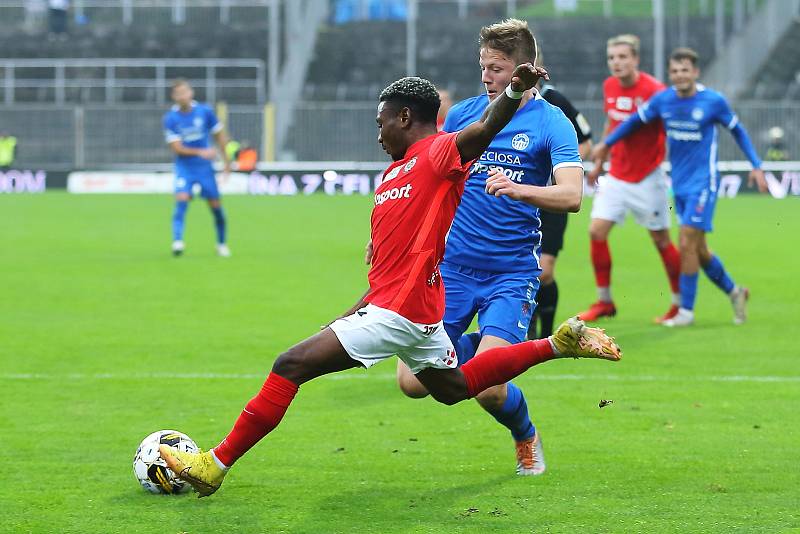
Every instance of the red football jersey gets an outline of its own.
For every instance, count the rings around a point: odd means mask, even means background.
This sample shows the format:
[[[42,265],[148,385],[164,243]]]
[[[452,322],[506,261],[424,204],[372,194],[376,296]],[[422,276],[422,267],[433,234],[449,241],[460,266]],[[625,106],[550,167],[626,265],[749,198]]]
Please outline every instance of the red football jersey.
[[[631,135],[612,146],[610,152],[610,175],[627,182],[640,182],[662,163],[665,155],[665,135],[661,120],[644,125]],[[640,72],[637,81],[631,87],[623,87],[617,78],[610,77],[605,80],[603,87],[604,107],[610,126],[609,133],[636,111],[640,105],[649,100],[651,96],[665,88],[663,84],[648,74]]]
[[[458,132],[448,133],[441,132],[414,143],[407,151],[404,159],[395,162],[386,169],[382,182],[375,192],[375,205],[371,218],[371,234],[373,246],[372,264],[368,275],[370,288],[365,301],[379,307],[391,310],[416,323],[433,324],[442,320],[444,313],[444,290],[438,268],[444,254],[445,240],[463,192],[471,162],[462,163],[455,141]]]

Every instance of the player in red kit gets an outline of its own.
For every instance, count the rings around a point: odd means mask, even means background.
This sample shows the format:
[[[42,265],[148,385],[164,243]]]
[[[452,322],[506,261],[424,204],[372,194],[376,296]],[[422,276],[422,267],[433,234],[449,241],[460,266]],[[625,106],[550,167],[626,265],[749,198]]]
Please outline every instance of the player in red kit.
[[[665,135],[661,121],[654,121],[611,149],[609,174],[598,179],[602,169],[601,165],[596,166],[587,176],[589,183],[597,186],[593,203],[589,230],[591,242],[591,256],[598,292],[598,301],[579,315],[583,320],[593,321],[600,317],[616,315],[616,309],[611,296],[611,257],[607,239],[614,225],[623,223],[628,213],[632,213],[637,223],[647,229],[662,258],[669,280],[672,296],[671,306],[665,315],[656,319],[657,323],[672,318],[678,312],[680,261],[679,253],[669,236],[670,216],[666,177],[660,167],[665,155]],[[606,135],[636,111],[638,107],[664,88],[663,84],[648,74],[638,70],[639,58],[639,39],[633,35],[621,35],[609,39],[607,45],[607,61],[611,76],[604,81],[604,109],[607,115]]]
[[[393,160],[376,192],[371,222],[373,253],[368,292],[345,315],[314,335],[291,348],[277,358],[260,392],[248,402],[227,437],[211,451],[192,455],[164,445],[159,450],[168,467],[205,497],[218,490],[229,467],[280,423],[300,385],[319,376],[356,367],[368,367],[395,354],[404,361],[436,400],[449,405],[473,397],[488,387],[504,383],[535,365],[554,358],[573,357],[619,360],[622,351],[602,330],[587,327],[575,317],[564,323],[552,337],[484,351],[459,369],[453,346],[443,328],[444,288],[437,268],[444,254],[446,235],[458,206],[470,166],[514,115],[524,91],[530,89],[546,72],[529,64],[518,66],[505,93],[489,106],[482,118],[456,133],[436,133],[436,115],[440,101],[433,84],[417,77],[402,78],[382,91],[377,115],[378,141]],[[495,194],[489,184],[487,193]]]

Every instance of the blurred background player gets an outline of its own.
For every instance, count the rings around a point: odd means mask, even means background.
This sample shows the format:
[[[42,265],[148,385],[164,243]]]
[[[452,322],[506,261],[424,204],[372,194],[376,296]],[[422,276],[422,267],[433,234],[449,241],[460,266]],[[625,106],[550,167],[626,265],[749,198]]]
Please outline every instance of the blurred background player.
[[[521,342],[525,339],[533,310],[541,269],[537,255],[541,237],[539,233],[539,208],[564,211],[577,211],[581,204],[583,172],[574,129],[561,111],[547,103],[534,87],[524,95],[519,109],[506,127],[496,136],[473,166],[447,239],[447,246],[441,270],[446,292],[445,329],[457,349],[460,364],[489,349]],[[525,21],[510,19],[481,28],[479,36],[481,77],[486,93],[460,102],[450,110],[443,131],[454,132],[479,119],[489,105],[499,97],[510,81],[517,64],[536,61],[537,49],[534,37]],[[481,406],[509,429],[515,442],[518,475],[539,475],[546,469],[540,436],[529,417],[527,403],[522,391],[513,382],[488,389],[476,397]],[[416,398],[428,393],[403,362],[398,361],[398,381],[403,393]],[[477,313],[479,332],[464,335]]]
[[[593,154],[596,163],[602,161],[609,148],[644,125],[663,119],[666,129],[676,211],[680,221],[680,249],[681,263],[680,286],[680,308],[677,315],[663,322],[666,326],[687,326],[693,324],[699,267],[701,266],[710,280],[729,296],[734,310],[734,323],[741,324],[746,320],[746,304],[749,294],[748,289],[736,285],[724,268],[720,259],[709,250],[705,235],[712,230],[712,222],[718,191],[717,150],[718,146],[716,124],[721,124],[730,131],[737,144],[753,166],[749,176],[749,184],[757,183],[760,192],[765,192],[767,188],[760,161],[746,131],[722,95],[697,83],[700,71],[697,65],[698,55],[689,48],[678,48],[670,55],[669,76],[672,86],[656,95],[610,135],[603,143],[598,144]]]
[[[453,104],[451,95],[450,95],[449,91],[442,89],[437,89],[440,99],[441,103],[437,117],[437,127],[438,131],[442,131],[446,117]]]
[[[385,171],[386,178],[376,191],[370,226],[374,253],[368,276],[370,289],[342,318],[278,356],[260,392],[247,403],[227,437],[211,451],[194,455],[162,444],[158,450],[170,469],[205,496],[215,492],[234,463],[279,424],[302,384],[323,375],[357,367],[367,368],[394,355],[408,364],[437,401],[449,405],[471,398],[492,385],[501,384],[542,362],[568,356],[620,360],[620,348],[600,329],[588,328],[575,318],[562,325],[553,337],[488,350],[458,368],[456,354],[442,323],[445,306],[444,282],[438,271],[445,251],[445,240],[473,163],[514,115],[526,90],[531,89],[544,71],[527,64],[517,67],[507,86],[477,120],[456,133],[437,132],[436,121],[439,98],[432,83],[412,76],[395,81],[381,93],[377,117],[378,141],[394,162]],[[498,193],[505,183],[498,181],[485,186],[491,194]],[[536,111],[549,117],[553,113],[540,105]]]
[[[767,132],[768,146],[765,159],[768,161],[785,161],[789,159],[784,140],[784,130],[779,126],[772,126]]]
[[[0,171],[4,171],[9,170],[14,163],[16,157],[17,145],[17,138],[4,131],[3,130],[0,134]]]
[[[563,240],[567,224],[567,213],[539,210],[539,216],[541,224],[540,229],[542,236],[539,260],[542,271],[539,277],[540,285],[536,298],[537,304],[532,317],[527,335],[528,339],[544,338],[552,334],[555,315],[558,302],[558,286],[553,275],[558,254],[563,247]],[[592,146],[591,137],[591,127],[586,119],[565,96],[548,83],[540,87],[540,94],[546,101],[560,109],[571,122],[577,136],[579,155],[583,161],[589,159]],[[537,65],[542,65],[541,48],[537,58]]]
[[[680,260],[678,251],[669,236],[670,216],[666,177],[660,167],[665,154],[663,126],[657,120],[612,149],[609,173],[597,182],[603,166],[597,166],[586,176],[590,185],[597,185],[593,202],[589,231],[591,243],[591,258],[597,286],[598,300],[579,316],[586,321],[593,321],[604,316],[614,316],[617,311],[611,295],[611,255],[607,239],[614,225],[623,223],[628,213],[633,213],[636,222],[647,229],[663,261],[668,277],[672,295],[672,304],[666,314],[655,320],[661,322],[674,316],[678,310]],[[611,132],[623,121],[635,113],[638,107],[656,93],[664,88],[663,84],[648,74],[639,71],[639,40],[637,36],[625,34],[610,38],[607,43],[607,62],[611,75],[603,84],[604,111],[608,114],[604,136]]]
[[[209,138],[212,134],[224,161],[224,177],[230,172],[230,158],[225,148],[227,141],[223,124],[218,121],[212,109],[207,105],[193,101],[194,93],[190,84],[184,79],[177,79],[172,86],[172,98],[175,104],[164,116],[163,123],[166,141],[175,154],[175,194],[176,204],[173,216],[173,236],[172,251],[175,256],[179,256],[186,250],[183,239],[185,218],[189,202],[192,198],[194,184],[200,184],[201,196],[207,200],[214,218],[217,241],[217,254],[222,257],[229,257],[231,253],[226,243],[226,219],[223,209],[212,162],[217,156],[217,150],[210,146]]]

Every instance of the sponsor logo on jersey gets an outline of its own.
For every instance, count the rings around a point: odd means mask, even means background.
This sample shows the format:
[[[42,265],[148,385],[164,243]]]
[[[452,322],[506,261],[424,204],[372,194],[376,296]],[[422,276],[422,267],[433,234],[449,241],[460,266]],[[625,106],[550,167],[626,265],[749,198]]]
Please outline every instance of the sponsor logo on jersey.
[[[621,96],[616,98],[616,109],[623,111],[629,111],[633,110],[633,106],[634,102],[630,97],[625,96]]]
[[[410,192],[412,188],[412,184],[408,184],[401,187],[390,189],[375,195],[375,202],[376,206],[380,205],[389,200],[394,200],[404,198],[410,198]]]
[[[384,182],[387,181],[391,180],[396,177],[399,173],[401,169],[400,165],[391,170],[383,179]]]
[[[516,165],[521,165],[521,160],[519,155],[487,150],[483,153],[479,159],[479,161],[483,161],[493,163],[502,163]],[[519,135],[523,135],[525,138],[527,147],[528,137],[524,134],[519,134],[513,138],[516,139]],[[512,139],[512,146],[514,142]]]
[[[417,157],[415,156],[409,161],[408,161],[404,167],[404,172],[408,172],[413,168],[417,161]]]
[[[513,149],[521,151],[526,149],[529,145],[530,140],[528,136],[524,133],[517,133],[512,139],[511,144]]]
[[[632,113],[628,112],[624,112],[614,109],[609,109],[607,114],[610,119],[615,121],[622,122],[629,118]]]
[[[488,174],[489,170],[497,170],[513,181],[522,183],[524,176],[524,170],[520,169],[515,170],[513,169],[503,167],[499,165],[489,165],[477,162],[475,162],[470,170],[470,174]]]
[[[671,128],[689,130],[700,130],[700,124],[696,122],[690,121],[670,120],[666,122],[667,128]]]
[[[672,129],[667,129],[667,137],[677,141],[698,142],[702,140],[702,133],[698,131],[688,131]]]

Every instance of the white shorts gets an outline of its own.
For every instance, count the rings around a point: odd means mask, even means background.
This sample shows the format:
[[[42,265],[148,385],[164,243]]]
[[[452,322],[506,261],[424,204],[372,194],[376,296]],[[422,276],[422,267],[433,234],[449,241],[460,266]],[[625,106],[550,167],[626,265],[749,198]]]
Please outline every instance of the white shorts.
[[[608,220],[620,224],[624,222],[628,212],[632,212],[637,223],[649,230],[661,230],[670,228],[670,215],[668,199],[668,187],[665,174],[659,167],[638,183],[625,182],[610,175],[601,176],[598,181],[598,186],[595,192],[590,218]]]
[[[396,354],[410,369],[415,374],[427,368],[436,368],[441,369],[456,368],[458,363],[455,350],[441,322],[431,325],[414,323],[395,312],[369,304],[354,314],[334,321],[330,326],[351,358],[361,363],[367,368]]]

